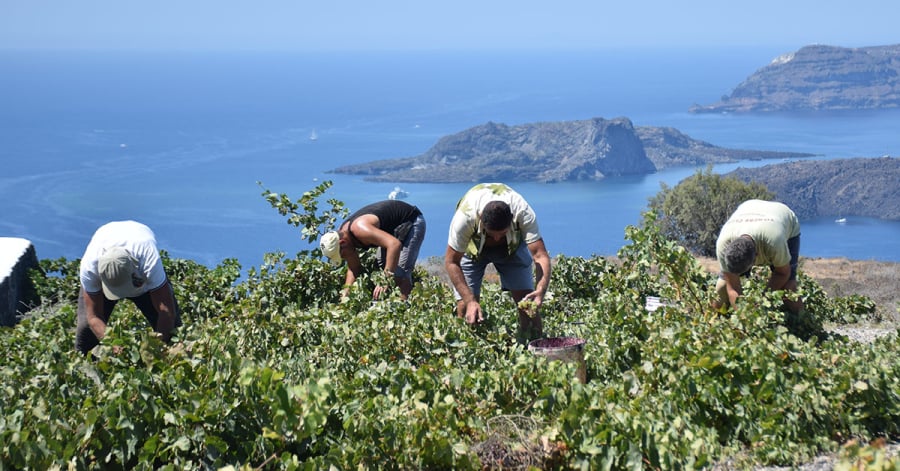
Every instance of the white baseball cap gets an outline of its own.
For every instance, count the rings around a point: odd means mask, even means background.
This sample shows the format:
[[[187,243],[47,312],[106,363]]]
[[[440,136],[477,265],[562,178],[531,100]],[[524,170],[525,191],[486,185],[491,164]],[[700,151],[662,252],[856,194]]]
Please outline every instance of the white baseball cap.
[[[321,236],[320,243],[320,248],[322,252],[328,259],[332,265],[340,265],[342,261],[340,250],[340,236],[338,232],[334,231],[330,231]]]
[[[123,298],[131,298],[139,296],[144,293],[145,278],[141,272],[139,262],[123,247],[116,246],[105,249],[98,261],[98,269],[104,294],[109,300],[117,300]]]

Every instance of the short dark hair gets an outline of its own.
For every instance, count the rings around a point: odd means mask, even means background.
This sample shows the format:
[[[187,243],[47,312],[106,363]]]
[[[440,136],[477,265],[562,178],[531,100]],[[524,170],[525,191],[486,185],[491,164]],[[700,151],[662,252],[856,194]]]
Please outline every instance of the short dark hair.
[[[749,237],[742,236],[733,240],[726,245],[724,249],[725,268],[727,272],[742,275],[750,270],[755,262],[756,254],[756,246],[754,241]]]
[[[495,200],[486,204],[481,215],[481,221],[485,228],[489,230],[497,231],[506,229],[511,226],[513,216],[510,208],[508,204],[502,201]]]

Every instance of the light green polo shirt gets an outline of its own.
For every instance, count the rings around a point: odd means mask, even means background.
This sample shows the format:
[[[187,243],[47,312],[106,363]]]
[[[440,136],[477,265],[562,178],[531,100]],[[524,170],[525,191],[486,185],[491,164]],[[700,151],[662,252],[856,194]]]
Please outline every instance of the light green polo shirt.
[[[501,183],[482,183],[471,188],[459,201],[450,225],[448,244],[455,251],[464,253],[471,258],[477,258],[480,254],[484,245],[486,235],[481,225],[481,214],[484,207],[491,201],[503,201],[509,205],[513,216],[511,227],[507,234],[507,245],[509,253],[514,253],[523,240],[527,245],[542,239],[540,234],[535,213],[523,197],[508,186]]]
[[[760,200],[748,200],[740,205],[723,226],[717,239],[716,249],[717,257],[723,272],[726,271],[724,265],[724,248],[733,240],[745,234],[749,235],[754,240],[756,247],[756,253],[755,266],[772,266],[779,267],[789,265],[791,258],[787,240],[800,235],[800,227],[798,219],[792,210],[782,203]]]

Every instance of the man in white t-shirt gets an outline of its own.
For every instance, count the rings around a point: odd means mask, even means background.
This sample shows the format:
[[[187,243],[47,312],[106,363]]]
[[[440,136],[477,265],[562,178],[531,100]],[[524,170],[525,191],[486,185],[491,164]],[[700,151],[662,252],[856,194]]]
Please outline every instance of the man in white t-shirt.
[[[480,304],[480,291],[485,269],[488,264],[493,264],[500,277],[502,289],[509,291],[518,308],[519,337],[526,340],[543,337],[542,324],[539,310],[550,283],[551,261],[539,230],[535,213],[521,195],[503,183],[483,183],[471,188],[458,203],[450,227],[445,259],[445,267],[453,286],[457,303],[457,315],[471,325],[485,320]],[[523,309],[520,304],[523,300],[533,302],[533,309]]]
[[[163,267],[154,233],[146,225],[133,221],[114,221],[101,226],[94,234],[85,251],[80,264],[81,289],[78,302],[76,334],[76,349],[85,354],[95,347],[104,336],[111,313],[119,300],[126,298],[134,302],[154,329],[164,341],[169,341],[175,328],[181,326],[180,314],[173,291]]]

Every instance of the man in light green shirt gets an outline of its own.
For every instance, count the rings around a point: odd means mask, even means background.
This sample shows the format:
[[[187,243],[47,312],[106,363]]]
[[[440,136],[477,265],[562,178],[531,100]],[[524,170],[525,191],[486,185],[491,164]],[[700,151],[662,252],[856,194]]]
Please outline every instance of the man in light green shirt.
[[[767,286],[773,290],[788,290],[793,291],[797,290],[796,274],[799,255],[800,229],[799,221],[793,211],[782,203],[759,200],[748,200],[741,204],[730,217],[721,230],[717,240],[716,251],[721,270],[720,276],[716,287],[719,299],[714,307],[718,308],[734,304],[742,292],[740,277],[749,273],[753,266],[769,266],[772,271]],[[802,308],[802,302],[785,300],[786,306],[796,313]]]
[[[524,198],[504,183],[483,183],[471,188],[459,201],[451,222],[445,260],[445,266],[454,289],[458,315],[471,325],[484,319],[480,304],[480,290],[486,266],[493,263],[500,277],[502,289],[508,290],[517,304],[520,339],[534,339],[542,337],[542,321],[538,312],[550,283],[551,261],[538,228],[536,215]],[[522,300],[533,302],[533,309],[523,309]]]

